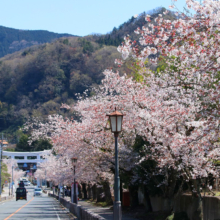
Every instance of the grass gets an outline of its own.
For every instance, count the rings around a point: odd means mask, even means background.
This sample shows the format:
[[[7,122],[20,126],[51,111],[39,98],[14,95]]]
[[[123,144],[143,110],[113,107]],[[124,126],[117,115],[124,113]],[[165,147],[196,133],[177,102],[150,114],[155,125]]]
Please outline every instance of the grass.
[[[139,211],[134,214],[135,213],[131,212],[131,216],[133,216],[135,218],[142,220],[166,220],[164,219],[168,220],[172,220],[173,219],[172,217],[174,216],[170,216],[170,213],[169,212],[161,211],[146,213],[145,211]]]
[[[216,192],[215,191],[215,196],[220,196],[220,191]]]
[[[131,216],[140,220],[165,220],[166,218],[168,219],[166,220],[170,220],[174,219],[172,217],[174,216],[170,216],[170,213],[171,212],[162,211],[147,213],[144,207],[145,206],[139,206],[133,209],[129,207],[122,207],[123,214],[124,213],[130,216]],[[94,206],[101,207],[108,207],[112,206],[112,203],[110,202],[97,202],[91,199],[89,199],[85,201],[94,205]],[[167,218],[168,217],[169,215],[169,218]]]
[[[90,199],[86,201],[96,206],[103,207],[107,207],[112,205],[112,202],[111,201],[97,202],[91,199]]]

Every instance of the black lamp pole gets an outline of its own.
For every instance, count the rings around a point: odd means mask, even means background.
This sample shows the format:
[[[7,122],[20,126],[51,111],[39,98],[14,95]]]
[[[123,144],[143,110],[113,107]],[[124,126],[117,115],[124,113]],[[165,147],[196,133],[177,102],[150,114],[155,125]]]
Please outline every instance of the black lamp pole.
[[[10,195],[10,181],[11,183],[10,178],[8,178],[9,184],[9,197]]]
[[[77,159],[78,158],[74,157],[70,160],[72,160],[72,162],[74,169],[74,190],[73,203],[77,204],[78,202],[77,196],[76,193],[76,187],[75,172],[75,167],[77,160]]]
[[[1,198],[2,190],[2,185],[1,181],[2,181],[1,175],[2,165],[2,149],[3,141],[3,137],[0,145],[0,196]]]
[[[77,203],[76,194],[76,186],[75,173],[75,164],[74,167],[74,203]]]
[[[121,220],[122,216],[121,212],[121,208],[120,193],[120,184],[119,169],[118,152],[118,133],[114,133],[115,141],[115,172],[114,195],[115,199],[114,204],[114,220]]]
[[[120,184],[119,169],[118,150],[118,136],[122,129],[122,124],[123,114],[119,113],[121,112],[116,111],[116,107],[114,112],[106,116],[109,116],[110,125],[112,133],[114,133],[115,141],[115,170],[114,189],[114,198],[115,198],[113,210],[113,219],[116,220],[121,220],[122,218],[121,208],[120,193]]]

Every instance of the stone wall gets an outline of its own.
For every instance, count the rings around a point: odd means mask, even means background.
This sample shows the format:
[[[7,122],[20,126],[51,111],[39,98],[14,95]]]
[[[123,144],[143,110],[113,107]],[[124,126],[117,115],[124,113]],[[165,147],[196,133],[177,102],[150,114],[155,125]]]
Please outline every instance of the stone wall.
[[[203,210],[204,220],[219,220],[220,218],[220,197],[209,196],[205,196],[204,198],[203,196]],[[190,219],[191,220],[193,220],[192,215],[192,209],[194,205],[194,203],[191,195],[184,195],[179,198],[175,200],[175,211],[185,211]]]
[[[170,211],[172,208],[173,201],[171,200],[165,199],[161,197],[150,197],[152,207],[153,211],[153,212],[160,211]]]
[[[204,220],[220,220],[220,197],[206,196],[203,200],[203,205],[204,207],[203,206],[204,216]]]
[[[192,216],[193,214],[193,208],[195,204],[191,195],[183,195],[172,201],[159,197],[151,197],[151,200],[153,211],[169,211],[173,206],[175,212],[186,212],[190,220],[194,220]],[[203,210],[204,220],[220,220],[220,197],[209,196],[205,196],[204,198],[203,196]]]

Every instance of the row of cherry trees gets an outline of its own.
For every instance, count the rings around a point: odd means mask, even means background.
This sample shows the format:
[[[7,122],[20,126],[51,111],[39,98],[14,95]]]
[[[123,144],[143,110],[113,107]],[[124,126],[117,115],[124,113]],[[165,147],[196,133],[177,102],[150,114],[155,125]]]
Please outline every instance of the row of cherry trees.
[[[135,33],[140,35],[139,41],[132,41],[127,35],[123,44],[117,48],[122,55],[123,60],[115,61],[120,65],[132,57],[140,67],[138,73],[138,80],[108,69],[104,71],[104,78],[101,85],[94,89],[94,96],[90,97],[85,92],[74,106],[68,106],[63,103],[63,108],[71,109],[80,120],[70,120],[57,116],[50,116],[48,124],[38,124],[38,128],[34,130],[33,139],[48,135],[53,143],[53,152],[57,155],[51,154],[44,166],[50,175],[46,176],[57,183],[61,181],[72,181],[72,165],[70,160],[73,156],[78,158],[76,178],[82,181],[96,182],[97,177],[107,179],[112,183],[112,170],[114,170],[114,140],[109,128],[106,114],[111,113],[115,107],[125,115],[123,121],[123,131],[119,137],[120,153],[120,168],[130,172],[134,167],[139,166],[145,161],[152,160],[156,162],[156,167],[153,173],[144,173],[150,178],[159,175],[166,176],[158,185],[158,187],[168,186],[172,183],[167,195],[173,198],[175,183],[180,179],[182,184],[192,182],[191,189],[200,195],[200,180],[211,175],[218,177],[219,173],[216,167],[216,162],[219,158],[219,141],[220,85],[219,81],[220,77],[220,24],[219,20],[220,14],[220,5],[218,1],[206,0],[201,4],[192,0],[187,0],[186,4],[196,12],[191,18],[181,13],[176,14],[177,18],[173,21],[165,19],[167,11],[152,21],[150,16],[146,16],[147,25],[137,29]],[[143,150],[144,154],[135,154],[132,149],[137,136],[142,138],[146,144]],[[153,71],[145,66],[146,61],[161,66],[160,71]],[[137,180],[139,173],[134,173],[133,181]],[[198,206],[201,206],[201,197],[200,202]]]
[[[12,159],[3,159],[3,163],[6,164],[7,168],[7,173],[10,174],[11,178],[12,176],[12,168],[13,170],[13,178],[14,182],[17,182],[18,179],[24,176],[25,172],[19,169],[15,169],[18,167],[17,161],[16,163],[16,160]]]

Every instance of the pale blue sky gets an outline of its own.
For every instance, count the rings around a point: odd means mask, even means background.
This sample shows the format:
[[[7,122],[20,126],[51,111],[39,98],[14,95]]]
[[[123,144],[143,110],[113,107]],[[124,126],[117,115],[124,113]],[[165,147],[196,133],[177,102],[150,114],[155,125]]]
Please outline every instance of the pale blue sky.
[[[115,27],[116,27],[130,19],[133,15],[148,11],[161,6],[168,8],[171,4],[171,0],[0,0],[0,6],[1,10],[0,17],[0,25],[17,29],[34,30],[46,30],[58,33],[67,33],[82,36],[88,35],[92,33],[97,33],[104,34],[111,31]],[[175,3],[182,12],[185,0],[179,0]]]

